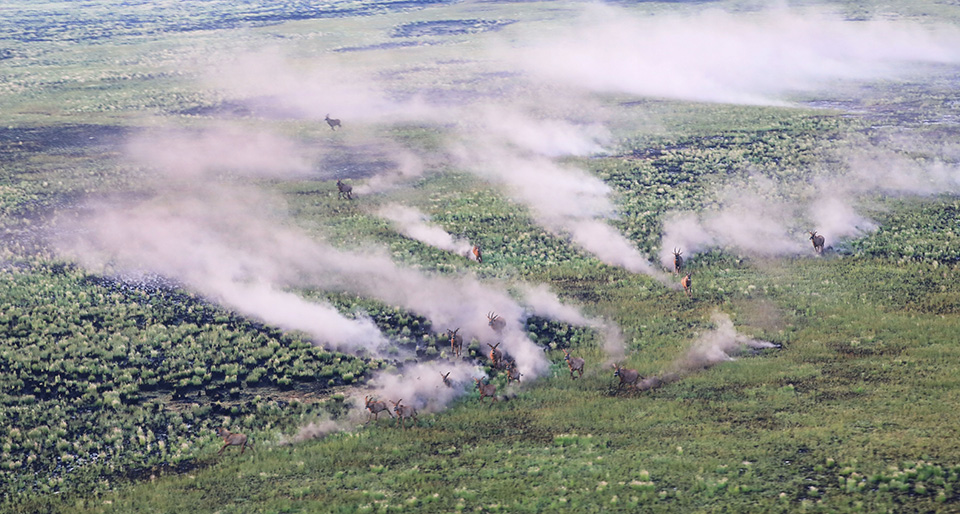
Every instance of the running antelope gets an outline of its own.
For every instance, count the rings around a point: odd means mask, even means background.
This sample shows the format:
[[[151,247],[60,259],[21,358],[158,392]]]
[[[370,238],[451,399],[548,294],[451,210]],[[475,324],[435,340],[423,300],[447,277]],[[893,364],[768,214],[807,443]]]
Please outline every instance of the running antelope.
[[[349,200],[352,199],[352,186],[344,183],[338,179],[336,184],[337,184],[340,200],[345,198]]]
[[[624,385],[636,387],[638,381],[641,378],[637,370],[623,368],[618,364],[614,363],[613,366],[615,370],[614,377],[619,377],[620,381],[618,385],[617,392],[619,393]]]
[[[510,363],[507,368],[507,374],[508,384],[514,381],[519,383],[523,375],[516,366],[516,363]]]
[[[482,257],[481,250],[480,246],[473,246],[472,250],[471,251],[473,255],[478,263],[482,263]]]
[[[217,435],[223,439],[224,443],[223,447],[219,450],[218,455],[222,455],[223,451],[230,446],[241,446],[241,456],[247,446],[253,446],[248,441],[247,435],[238,433],[232,433],[228,430],[222,427],[221,427],[216,430]]]
[[[488,324],[497,334],[501,334],[505,327],[507,323],[501,317],[493,312],[487,314],[488,320]]]
[[[397,425],[400,426],[402,425],[404,429],[406,428],[405,419],[412,418],[414,427],[418,422],[417,411],[414,407],[410,406],[401,405],[402,399],[401,399],[396,402],[392,402],[394,406],[394,411],[397,415]]]
[[[441,373],[441,375],[443,382],[447,387],[452,388],[453,386],[452,382],[449,380],[449,376],[452,372],[448,372],[445,374]]]
[[[501,343],[500,341],[495,345],[486,344],[491,347],[490,356],[493,364],[491,365],[495,368],[501,367],[503,360],[503,353],[497,348]]]
[[[449,340],[451,345],[451,351],[454,356],[459,357],[461,356],[462,350],[463,340],[462,336],[458,334],[459,329],[458,327],[455,331],[446,330],[449,336]]]
[[[496,385],[488,383],[484,383],[479,379],[475,378],[476,386],[480,393],[480,399],[481,403],[484,397],[490,397],[493,399],[493,403],[497,401],[496,394]]]
[[[674,261],[675,275],[679,275],[683,268],[683,264],[682,251],[676,248],[673,252],[674,257]]]
[[[822,253],[825,241],[824,236],[817,234],[817,231],[813,231],[809,232],[811,241],[813,245],[814,249],[817,254],[821,254]]]
[[[376,421],[380,412],[386,411],[391,418],[393,415],[390,411],[386,403],[382,401],[375,401],[375,397],[367,396],[365,399],[365,408],[369,410],[371,414],[368,414],[368,423],[369,421],[369,415],[373,415]]]
[[[681,284],[684,290],[688,297],[692,297],[692,273],[687,273],[681,280]]]
[[[328,113],[325,118],[325,120],[328,124],[330,126],[331,130],[336,130],[336,128],[341,128],[341,120],[339,119],[334,119],[329,117]]]
[[[562,349],[565,355],[565,359],[568,366],[570,370],[571,378],[576,380],[577,376],[573,376],[575,371],[579,373],[579,377],[582,377],[583,373],[583,369],[586,361],[582,358],[576,357],[571,356],[568,350]]]

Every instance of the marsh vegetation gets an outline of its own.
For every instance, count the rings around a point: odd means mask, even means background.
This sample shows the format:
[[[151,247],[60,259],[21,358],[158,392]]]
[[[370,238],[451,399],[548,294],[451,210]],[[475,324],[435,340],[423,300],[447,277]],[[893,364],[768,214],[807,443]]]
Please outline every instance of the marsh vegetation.
[[[960,501],[960,414],[955,406],[960,390],[960,201],[957,9],[934,2],[864,3],[759,11],[736,2],[624,2],[587,6],[574,2],[289,2],[280,7],[252,2],[180,2],[177,7],[121,2],[47,2],[41,7],[15,1],[4,11],[0,112],[0,511],[9,512],[733,511],[737,512],[952,511]],[[755,48],[776,48],[792,68],[781,67]],[[810,246],[814,229],[826,239],[820,252]],[[679,282],[689,272],[694,285],[686,295]]]

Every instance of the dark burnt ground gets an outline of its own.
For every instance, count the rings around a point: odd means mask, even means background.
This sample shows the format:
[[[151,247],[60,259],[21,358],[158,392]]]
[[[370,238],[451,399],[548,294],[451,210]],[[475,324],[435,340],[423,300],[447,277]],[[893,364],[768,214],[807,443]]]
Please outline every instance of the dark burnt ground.
[[[0,189],[3,193],[0,203],[0,244],[24,256],[48,251],[52,225],[58,213],[81,210],[89,198],[100,195],[102,201],[124,200],[126,195],[95,193],[94,188],[102,178],[100,169],[85,171],[92,159],[117,154],[133,129],[120,126],[83,124],[9,127],[0,128]]]
[[[23,159],[32,154],[44,153],[45,154],[76,155],[93,151],[108,152],[117,150],[125,139],[131,132],[131,128],[109,125],[76,124],[32,127],[0,127],[0,163]],[[9,178],[6,174],[3,179]]]
[[[446,20],[426,21],[410,23],[396,27],[391,35],[393,37],[447,36],[473,34],[499,30],[503,27],[516,22],[515,20],[492,20],[470,19],[461,19],[459,20]]]
[[[389,172],[398,172],[398,163],[391,158],[388,150],[379,148],[372,145],[364,145],[362,146],[338,146],[324,156],[318,164],[322,177],[326,179],[363,179]]]

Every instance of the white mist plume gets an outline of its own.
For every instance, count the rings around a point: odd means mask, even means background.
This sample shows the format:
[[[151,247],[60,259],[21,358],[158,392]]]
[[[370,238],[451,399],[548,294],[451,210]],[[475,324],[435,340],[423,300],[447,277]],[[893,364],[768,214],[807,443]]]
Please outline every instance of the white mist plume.
[[[791,92],[815,89],[838,79],[868,79],[901,76],[911,63],[960,62],[960,33],[955,27],[933,26],[903,21],[846,21],[835,15],[814,10],[770,9],[757,12],[731,13],[715,9],[703,10],[695,15],[637,15],[627,10],[590,3],[578,23],[562,31],[562,36],[533,39],[505,56],[514,59],[519,68],[531,70],[545,80],[574,84],[594,91],[621,92],[646,96],[747,104],[778,104]]]
[[[220,302],[244,314],[287,329],[301,330],[324,342],[343,349],[374,348],[387,342],[376,326],[367,318],[349,319],[329,305],[308,301],[285,290],[283,257],[277,255],[277,248],[288,247],[287,233],[274,230],[273,213],[254,207],[262,204],[262,198],[254,193],[241,194],[237,189],[208,186],[198,191],[188,192],[182,189],[163,193],[150,200],[130,205],[91,205],[89,217],[80,221],[81,227],[72,240],[61,241],[63,251],[91,269],[157,273],[174,279],[214,301]]]
[[[363,393],[386,402],[392,408],[392,402],[400,401],[404,405],[414,406],[419,412],[440,412],[451,402],[469,391],[474,384],[474,378],[483,378],[487,375],[481,367],[463,362],[430,361],[406,366],[398,372],[379,372],[367,383],[371,390]],[[444,383],[443,378],[449,373],[450,388]],[[365,407],[359,397],[358,404],[360,408]]]
[[[278,444],[281,446],[296,444],[310,440],[322,438],[332,433],[339,432],[347,432],[352,430],[355,425],[348,422],[328,419],[313,421],[299,428],[297,433],[291,436],[283,436]]]
[[[165,176],[172,179],[203,180],[214,174],[223,173],[259,177],[292,177],[305,175],[311,171],[312,166],[305,149],[291,140],[269,132],[221,124],[188,132],[181,129],[168,129],[150,130],[134,135],[127,143],[126,153],[141,166],[163,170]]]
[[[812,184],[776,184],[769,180],[753,179],[749,187],[729,187],[719,194],[721,207],[697,212],[670,212],[664,216],[660,261],[667,268],[672,268],[674,248],[682,249],[685,259],[709,248],[732,247],[749,255],[766,256],[812,254],[808,231],[816,231],[827,239],[827,246],[844,239],[868,234],[879,228],[877,223],[861,213],[865,207],[869,207],[874,195],[897,196],[926,196],[945,193],[960,193],[960,170],[954,165],[937,161],[920,163],[888,150],[870,147],[847,156],[847,169],[834,176],[818,179]]]
[[[684,357],[675,363],[675,369],[677,373],[685,374],[711,367],[722,362],[733,360],[735,356],[747,348],[757,349],[776,348],[776,344],[747,337],[737,332],[729,316],[719,312],[712,312],[711,321],[717,326],[712,330],[701,334]]]
[[[521,287],[523,302],[537,315],[574,325],[590,327],[600,333],[603,343],[603,350],[607,355],[610,362],[622,359],[625,354],[625,344],[620,328],[614,323],[603,319],[585,316],[578,308],[571,305],[562,303],[558,297],[551,291],[547,285],[541,284],[533,286],[527,285]]]
[[[406,236],[431,246],[473,259],[471,251],[473,246],[469,241],[455,237],[437,225],[429,223],[429,216],[415,208],[394,203],[388,203],[376,211],[377,215],[392,222],[392,224],[397,231]]]
[[[649,275],[665,283],[670,281],[646,259],[633,244],[603,220],[615,216],[615,208],[610,198],[611,190],[602,180],[578,168],[562,165],[545,156],[518,151],[501,141],[471,133],[470,143],[455,146],[452,151],[464,168],[486,179],[503,185],[507,194],[517,201],[529,207],[534,219],[548,230],[558,235],[569,236],[573,243],[610,265],[622,267],[632,272]]]

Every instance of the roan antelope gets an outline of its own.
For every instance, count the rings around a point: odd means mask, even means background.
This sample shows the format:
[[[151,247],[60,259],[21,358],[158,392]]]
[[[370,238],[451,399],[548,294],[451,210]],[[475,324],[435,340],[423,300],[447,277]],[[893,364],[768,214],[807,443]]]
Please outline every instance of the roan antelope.
[[[461,335],[458,334],[459,329],[458,327],[455,331],[446,330],[449,336],[449,340],[451,345],[451,350],[452,354],[456,357],[460,357],[462,352],[463,339]]]
[[[223,451],[230,446],[241,446],[241,456],[247,446],[253,447],[248,441],[247,435],[238,433],[232,433],[228,430],[222,427],[221,427],[216,430],[217,435],[223,439],[224,443],[223,447],[219,450],[218,455],[222,455]]]
[[[614,377],[619,377],[620,381],[618,385],[617,392],[619,393],[623,385],[636,387],[638,381],[641,378],[637,370],[623,368],[618,364],[614,363],[613,366],[615,370]]]
[[[367,396],[365,399],[365,408],[369,410],[373,416],[376,421],[380,412],[386,411],[390,417],[394,417],[386,403],[382,401],[375,401],[375,397]],[[369,421],[369,414],[368,416],[368,423]]]
[[[417,411],[414,407],[410,406],[401,405],[402,399],[395,402],[390,402],[394,404],[394,411],[397,415],[397,425],[400,426],[402,425],[404,429],[406,428],[405,419],[412,418],[414,427],[418,422]]]
[[[493,312],[487,314],[488,320],[488,324],[497,334],[501,334],[505,327],[507,323],[501,317]]]
[[[495,368],[501,367],[503,360],[503,355],[502,351],[497,348],[501,343],[500,341],[495,345],[487,344],[491,349],[490,354],[489,354],[492,362],[492,366]]]
[[[507,374],[508,384],[514,381],[519,383],[523,374],[520,372],[515,363],[510,363],[507,368]]]
[[[496,394],[496,388],[495,384],[484,383],[479,379],[475,378],[476,386],[480,393],[480,399],[481,403],[484,397],[491,397],[495,403],[497,401]]]
[[[480,246],[479,246],[474,245],[471,251],[471,252],[475,258],[478,263],[482,263],[482,257],[481,250]]]
[[[341,125],[341,120],[339,119],[334,119],[329,117],[328,113],[325,118],[325,120],[328,124],[330,126],[331,130],[336,130],[336,128],[342,128]]]
[[[679,249],[675,248],[673,252],[674,258],[674,262],[675,274],[679,275],[683,268],[683,264],[682,251]]]
[[[822,254],[823,249],[825,241],[825,238],[821,235],[817,234],[817,231],[809,232],[811,241],[813,245],[814,249],[817,254]]]
[[[450,376],[451,372],[447,372],[446,374],[441,373],[442,380],[444,384],[445,385],[450,388],[454,387],[452,383],[449,379],[449,374]]]
[[[687,273],[681,280],[681,284],[684,290],[688,297],[692,297],[692,273]]]
[[[582,358],[576,357],[571,356],[568,350],[562,349],[565,355],[565,359],[568,366],[570,370],[571,378],[576,380],[577,376],[573,376],[575,371],[579,373],[579,377],[582,377],[583,373],[583,369],[586,361]]]
[[[345,199],[352,200],[352,186],[344,183],[339,179],[338,179],[336,184],[338,188],[339,193],[338,197],[341,199],[347,198]]]

